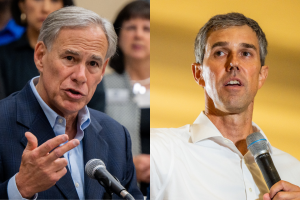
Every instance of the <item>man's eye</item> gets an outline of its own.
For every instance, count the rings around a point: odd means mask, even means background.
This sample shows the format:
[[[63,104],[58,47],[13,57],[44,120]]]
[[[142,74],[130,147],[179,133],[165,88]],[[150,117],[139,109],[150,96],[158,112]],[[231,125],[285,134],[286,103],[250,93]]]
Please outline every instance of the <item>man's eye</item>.
[[[243,56],[247,56],[245,57],[252,55],[248,52],[243,52]]]
[[[92,66],[98,66],[98,63],[94,61],[91,61],[90,64]]]
[[[215,55],[220,56],[226,55],[225,54],[225,53],[221,51],[217,51],[215,54]]]
[[[73,59],[73,57],[71,56],[67,56],[66,59],[70,61],[74,60]]]

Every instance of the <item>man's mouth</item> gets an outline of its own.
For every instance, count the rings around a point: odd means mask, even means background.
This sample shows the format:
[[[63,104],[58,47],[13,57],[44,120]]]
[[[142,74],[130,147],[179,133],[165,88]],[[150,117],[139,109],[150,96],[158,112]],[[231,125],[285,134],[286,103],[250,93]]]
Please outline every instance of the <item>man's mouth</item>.
[[[67,95],[72,99],[80,99],[84,96],[86,96],[84,94],[77,90],[73,89],[67,89],[65,90]]]
[[[83,95],[81,93],[77,91],[72,89],[70,89],[66,90],[72,93],[72,94],[81,95]]]
[[[241,85],[240,81],[236,80],[231,80],[224,86],[241,86]]]

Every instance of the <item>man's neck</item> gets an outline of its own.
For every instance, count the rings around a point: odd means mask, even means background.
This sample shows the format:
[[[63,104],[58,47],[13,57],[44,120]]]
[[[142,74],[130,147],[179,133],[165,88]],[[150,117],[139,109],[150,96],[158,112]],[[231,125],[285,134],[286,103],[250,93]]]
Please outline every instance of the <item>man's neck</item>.
[[[43,83],[40,78],[39,81],[36,86],[35,85],[37,91],[44,102],[53,110],[59,115],[65,118],[66,120],[66,126],[65,133],[69,136],[69,140],[74,139],[77,133],[77,128],[78,112],[76,113],[71,113],[69,114],[63,113],[54,107],[48,104],[50,103],[46,100],[47,95],[44,88]]]
[[[69,116],[67,116],[65,117],[66,121],[66,128],[65,133],[69,136],[69,140],[74,139],[77,133],[77,125],[78,113],[77,115]]]
[[[248,149],[247,151],[246,137],[250,134],[254,132],[252,125],[252,123],[253,103],[251,103],[247,109],[243,112],[234,114],[230,114],[222,113],[221,115],[206,108],[205,113],[206,115],[217,128],[224,137],[231,140],[242,154],[243,155],[247,154]]]

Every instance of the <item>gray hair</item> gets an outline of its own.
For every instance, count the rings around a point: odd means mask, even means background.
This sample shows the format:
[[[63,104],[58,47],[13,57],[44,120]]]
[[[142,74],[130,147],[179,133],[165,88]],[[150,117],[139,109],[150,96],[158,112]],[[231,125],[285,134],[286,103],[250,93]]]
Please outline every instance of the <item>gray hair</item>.
[[[196,59],[196,62],[200,64],[203,62],[205,52],[205,48],[208,36],[211,32],[232,27],[233,26],[239,26],[248,25],[255,32],[258,39],[261,65],[263,66],[265,63],[265,58],[267,54],[267,45],[268,45],[265,34],[264,33],[260,27],[257,22],[252,19],[246,17],[242,14],[238,13],[229,13],[227,14],[221,15],[217,15],[211,18],[200,30],[196,37],[194,47],[194,51]]]
[[[117,42],[117,36],[115,32],[112,24],[106,19],[101,17],[94,12],[80,7],[72,6],[68,6],[70,7],[65,7],[53,12],[47,17],[42,26],[39,34],[38,41],[43,41],[47,49],[51,50],[51,47],[61,29],[64,28],[76,28],[87,27],[91,25],[97,25],[101,27],[105,34],[108,42],[108,47],[105,59],[112,57],[115,54]]]

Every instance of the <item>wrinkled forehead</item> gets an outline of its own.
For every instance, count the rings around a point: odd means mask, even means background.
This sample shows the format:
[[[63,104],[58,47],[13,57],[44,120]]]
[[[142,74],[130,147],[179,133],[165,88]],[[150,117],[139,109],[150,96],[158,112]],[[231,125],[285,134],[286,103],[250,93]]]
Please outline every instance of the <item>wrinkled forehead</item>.
[[[206,49],[208,45],[214,45],[207,42],[213,39],[214,42],[231,42],[229,41],[224,41],[229,38],[234,39],[237,41],[239,40],[237,39],[241,39],[241,41],[245,40],[244,43],[250,42],[252,46],[253,44],[258,50],[259,48],[259,40],[256,33],[250,26],[246,25],[241,25],[243,26],[219,26],[211,28],[207,33],[205,44],[205,49]],[[233,29],[239,30],[236,32],[226,31],[228,30],[235,30]],[[224,39],[223,40],[223,41],[220,40]]]
[[[63,49],[71,47],[76,48],[77,48],[88,51],[101,51],[101,52],[106,54],[108,46],[108,41],[106,35],[103,30],[101,26],[95,25],[91,25],[93,26],[79,27],[65,27],[60,30],[57,35],[57,36],[53,42],[53,47],[58,47],[59,49]]]

